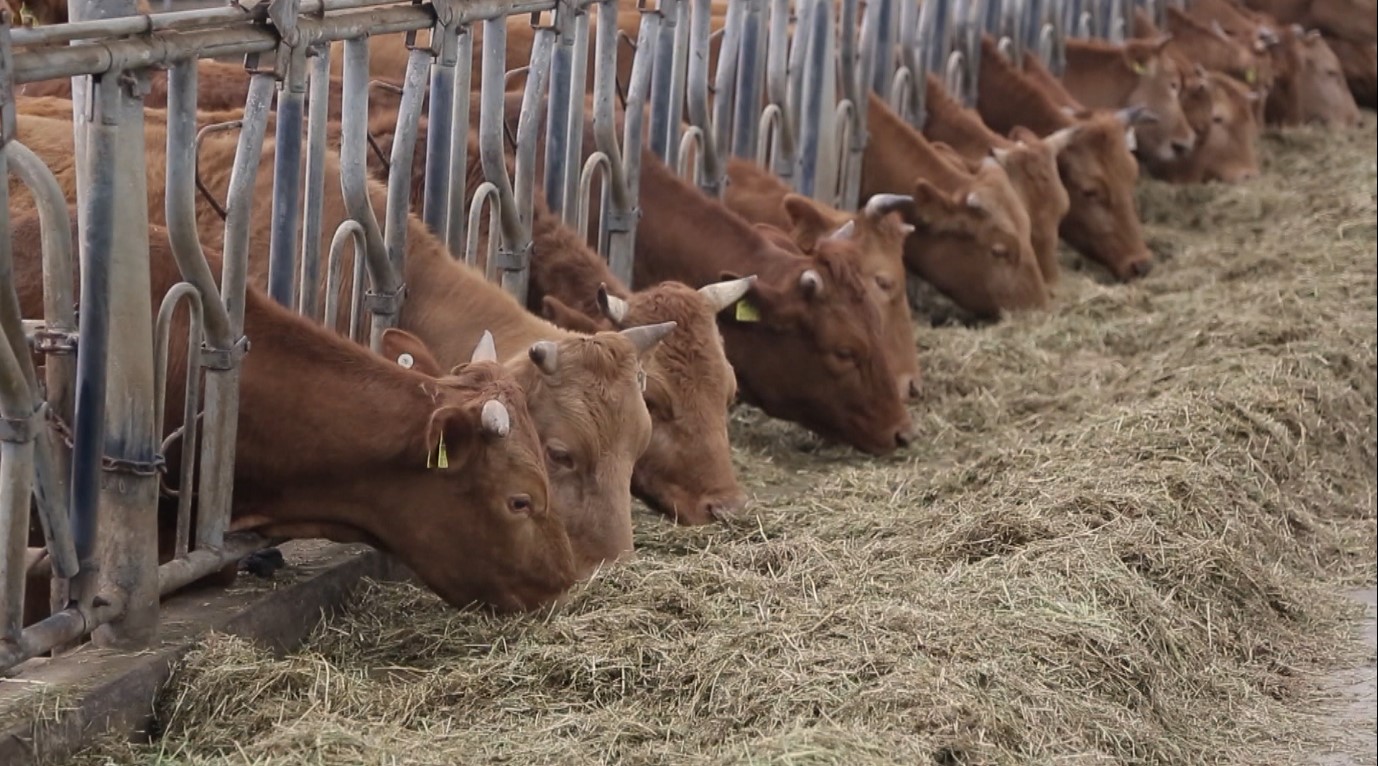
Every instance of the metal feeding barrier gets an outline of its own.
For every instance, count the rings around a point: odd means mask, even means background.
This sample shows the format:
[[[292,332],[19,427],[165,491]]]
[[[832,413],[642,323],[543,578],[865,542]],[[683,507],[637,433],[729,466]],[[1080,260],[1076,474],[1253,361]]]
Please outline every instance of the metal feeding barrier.
[[[915,126],[923,126],[929,73],[969,105],[978,91],[982,35],[990,34],[1012,61],[1035,55],[1060,73],[1065,36],[1123,39],[1136,7],[1128,0],[646,0],[238,0],[222,7],[139,14],[134,0],[70,0],[70,22],[33,28],[0,23],[0,175],[13,175],[33,198],[42,230],[44,319],[22,318],[12,274],[11,203],[0,222],[0,671],[37,656],[65,651],[89,636],[96,645],[132,649],[149,646],[159,633],[159,598],[268,543],[256,535],[229,533],[241,373],[252,339],[243,336],[252,204],[258,172],[272,173],[268,296],[375,349],[385,328],[396,326],[407,292],[403,276],[412,213],[460,258],[526,301],[538,164],[544,166],[540,192],[550,210],[588,232],[591,195],[600,186],[599,248],[620,280],[633,282],[642,147],[690,178],[709,196],[723,194],[729,157],[760,162],[798,192],[851,211],[857,209],[872,93]],[[16,132],[16,88],[26,82],[71,78],[77,186],[73,200]],[[167,70],[165,223],[182,280],[154,308],[147,284],[149,243],[144,100],[154,70]],[[369,195],[370,39],[403,34],[409,53],[391,88],[400,93],[390,152],[382,223]],[[237,153],[224,200],[205,200],[224,217],[219,286],[197,236],[198,148],[207,135],[236,132]],[[198,126],[198,60],[242,59],[248,88],[241,115],[226,124]],[[181,311],[189,318],[183,426],[166,435],[163,420],[173,319]],[[340,185],[348,215],[322,252],[328,135],[338,120]],[[160,478],[176,477],[175,522],[160,562],[158,515]],[[26,577],[50,577],[51,604],[24,605]],[[517,73],[525,75],[515,133],[509,130],[503,104]],[[508,37],[525,23],[531,35],[529,61],[510,61]],[[416,152],[424,152],[421,210],[410,209]],[[341,56],[338,118],[331,119],[332,56]],[[585,115],[591,109],[594,153],[583,161]],[[477,161],[485,179],[468,195],[465,173]],[[271,118],[273,167],[259,169]],[[189,458],[169,468],[162,457],[175,444]],[[1166,0],[1138,0],[1159,20]],[[469,157],[469,131],[477,131],[478,157]],[[70,287],[79,271],[80,312]]]

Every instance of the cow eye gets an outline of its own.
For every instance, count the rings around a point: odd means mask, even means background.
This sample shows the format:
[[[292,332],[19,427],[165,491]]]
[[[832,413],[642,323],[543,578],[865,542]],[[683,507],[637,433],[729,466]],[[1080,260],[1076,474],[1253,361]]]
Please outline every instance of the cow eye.
[[[553,442],[546,445],[546,454],[549,461],[559,467],[570,469],[574,468],[574,462],[572,454],[563,445]]]
[[[894,281],[887,276],[878,274],[874,278],[876,285],[883,291],[887,293],[895,287]]]
[[[1225,123],[1225,119],[1223,115],[1213,115],[1212,118],[1213,123],[1219,125]]]
[[[1094,186],[1090,187],[1086,187],[1081,190],[1083,196],[1089,199],[1095,199],[1101,196],[1099,188]]]

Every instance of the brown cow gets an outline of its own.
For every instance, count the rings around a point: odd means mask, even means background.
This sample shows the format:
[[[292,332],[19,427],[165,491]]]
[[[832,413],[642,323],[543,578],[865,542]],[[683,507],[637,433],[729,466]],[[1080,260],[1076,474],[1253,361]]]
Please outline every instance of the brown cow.
[[[1271,59],[1265,49],[1258,51],[1226,34],[1218,25],[1203,24],[1177,8],[1169,6],[1167,10],[1168,29],[1173,36],[1172,49],[1209,70],[1218,71],[1240,80],[1264,96],[1274,87],[1276,79]]]
[[[1093,40],[1067,40],[1066,45],[1066,69],[1061,79],[1068,92],[1082,104],[1091,108],[1112,109],[1140,106],[1152,117],[1137,120],[1136,129],[1137,155],[1161,161],[1169,161],[1189,154],[1197,138],[1182,113],[1179,97],[1183,84],[1183,76],[1175,59],[1162,53],[1172,38],[1163,36],[1153,41],[1130,40],[1121,46]]]
[[[1205,138],[1191,154],[1165,171],[1165,179],[1182,182],[1201,182],[1218,181],[1234,183],[1256,178],[1260,172],[1255,145],[1259,131],[1254,115],[1254,108],[1258,95],[1233,78],[1217,72],[1209,72],[1206,85],[1210,88],[1208,128]]]
[[[821,242],[832,236],[855,242],[859,268],[882,312],[886,341],[886,353],[895,365],[901,397],[915,397],[919,394],[920,369],[906,289],[903,255],[905,238],[913,231],[913,226],[898,219],[896,214],[913,203],[907,196],[876,195],[856,214],[847,213],[794,193],[786,183],[769,171],[749,161],[735,158],[728,162],[728,183],[723,200],[728,208],[750,222],[768,224],[792,233],[795,242],[806,255],[816,253]]]
[[[983,55],[977,107],[984,122],[995,130],[1007,133],[1022,124],[1057,148],[1059,173],[1071,199],[1071,207],[1059,231],[1074,249],[1107,267],[1119,279],[1126,282],[1149,273],[1154,260],[1145,245],[1133,191],[1139,168],[1128,148],[1126,134],[1131,116],[1123,111],[1113,115],[1097,114],[1081,119],[1067,115],[1031,78],[1013,68],[998,51],[993,40],[983,39]]]
[[[872,94],[868,111],[869,138],[863,157],[861,187],[863,197],[879,194],[912,194],[914,201],[911,214],[918,228],[905,243],[905,265],[969,312],[983,318],[994,318],[1002,312],[1046,308],[1050,297],[1031,244],[1029,215],[1005,172],[993,158],[985,161],[975,176],[945,160],[927,139]]]
[[[1378,21],[1378,11],[1373,0],[1245,0],[1245,5],[1255,11],[1264,13],[1285,25],[1300,25],[1303,29],[1318,29],[1340,61],[1351,91],[1358,103],[1371,108],[1378,105]]]
[[[746,500],[733,470],[726,424],[726,408],[735,396],[735,382],[716,327],[715,315],[743,295],[747,284],[708,285],[698,291],[677,282],[665,282],[634,293],[625,287],[577,233],[563,225],[538,196],[535,202],[528,306],[561,327],[591,334],[598,329],[622,329],[673,321],[677,328],[642,361],[646,375],[645,399],[653,422],[650,445],[635,464],[631,480],[634,493],[653,508],[683,524],[701,524],[730,516],[744,508]],[[427,120],[420,118],[412,179],[411,198],[413,210],[422,207]],[[466,210],[483,179],[477,138],[469,133]],[[397,116],[379,112],[369,121],[384,156],[389,155]],[[605,285],[605,294],[621,300],[632,309],[611,318],[603,316],[607,303],[598,299],[600,285]],[[389,169],[370,154],[370,171],[381,180],[386,180]],[[480,238],[487,236],[488,218],[481,219]],[[570,305],[583,312],[568,313]]]
[[[429,364],[405,369],[337,336],[282,307],[251,286],[244,299],[244,331],[252,346],[242,366],[231,530],[256,532],[271,538],[326,538],[343,542],[366,542],[397,556],[452,606],[480,603],[502,610],[533,609],[557,597],[576,581],[568,535],[548,506],[548,482],[535,426],[513,376],[493,360],[491,344],[480,344],[471,361],[444,374]],[[43,281],[39,219],[31,210],[14,220],[15,283],[25,317],[42,317]],[[164,228],[149,226],[152,308],[181,277]],[[183,344],[170,347],[164,431],[168,435],[181,427],[187,350]],[[69,124],[20,115],[20,135],[46,130],[70,134]],[[389,338],[414,344],[418,360],[430,357],[413,337],[390,329]],[[185,337],[186,315],[179,312],[172,337]],[[218,253],[206,252],[212,275],[221,274]],[[429,467],[443,450],[448,467]]]
[[[1058,175],[1056,148],[1025,128],[1015,128],[1008,139],[989,129],[975,112],[964,107],[949,95],[936,76],[930,74],[927,81],[926,116],[923,132],[927,138],[951,146],[969,161],[978,161],[993,155],[1003,167],[1026,209],[1030,220],[1030,239],[1044,282],[1051,291],[1061,278],[1058,257],[1058,227],[1070,208],[1068,193]]]
[[[589,337],[565,331],[525,311],[507,292],[486,281],[480,273],[455,261],[416,216],[408,217],[405,281],[408,291],[398,325],[418,336],[444,365],[466,359],[484,328],[491,328],[500,351],[527,394],[528,405],[544,443],[555,508],[569,532],[581,576],[631,550],[630,483],[631,468],[650,440],[650,419],[640,392],[638,358],[653,348],[668,327],[640,328]],[[163,215],[165,111],[145,109],[150,215]],[[211,135],[203,142],[199,161],[202,179],[212,194],[223,200],[236,147],[235,136]],[[70,199],[75,181],[71,161],[71,127],[34,136],[33,148],[54,169]],[[338,155],[326,152],[322,252],[339,224],[348,217],[342,198]],[[262,152],[254,197],[255,220],[270,220],[274,143],[268,139]],[[268,227],[250,227],[250,274],[260,284],[266,283]],[[223,234],[223,223],[210,205],[198,197],[198,226],[203,240],[214,241]],[[368,181],[369,198],[375,211],[385,208],[386,189],[373,179]],[[45,99],[20,99],[20,112],[26,111]],[[523,352],[539,342],[541,351],[529,355]],[[346,276],[345,295],[352,288]]]
[[[1378,107],[1378,44],[1371,42],[1358,42],[1341,38],[1327,37],[1327,43],[1339,59],[1347,81],[1357,104],[1370,108]]]
[[[736,373],[742,398],[776,417],[797,422],[823,435],[874,454],[886,454],[911,441],[913,425],[896,388],[893,364],[884,351],[880,313],[857,267],[853,243],[826,238],[811,257],[802,255],[787,234],[765,225],[755,227],[684,181],[647,150],[641,159],[641,219],[636,238],[634,283],[639,287],[673,279],[700,286],[753,273],[757,278],[748,294],[718,320],[729,359]]]

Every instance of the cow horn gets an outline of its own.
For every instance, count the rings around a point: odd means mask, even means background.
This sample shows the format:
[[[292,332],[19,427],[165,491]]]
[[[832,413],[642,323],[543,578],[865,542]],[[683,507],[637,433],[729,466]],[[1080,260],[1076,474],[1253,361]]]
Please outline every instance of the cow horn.
[[[807,269],[801,273],[799,283],[801,288],[806,295],[816,295],[822,291],[823,285],[821,277],[815,269]]]
[[[597,301],[601,311],[607,318],[620,325],[625,319],[629,309],[627,302],[617,296],[610,294],[605,283],[600,283],[597,293]]]
[[[497,362],[497,357],[494,338],[490,331],[485,330],[471,356],[470,362]]]
[[[678,324],[674,321],[668,321],[656,324],[640,326],[622,330],[621,334],[632,342],[638,354],[643,354],[652,348],[672,331]]]
[[[482,431],[486,434],[497,437],[506,437],[510,431],[510,413],[503,403],[495,399],[491,399],[485,402],[481,410],[480,422]]]
[[[1008,161],[1010,154],[1010,150],[1000,147],[992,147],[991,152],[991,157],[1003,167]]]
[[[1210,23],[1210,28],[1213,33],[1220,37],[1224,38],[1229,37],[1221,25],[1218,20],[1212,20]]]
[[[1046,137],[1045,142],[1056,154],[1061,152],[1067,148],[1079,129],[1079,126],[1073,125],[1058,130]]]
[[[827,236],[825,239],[841,241],[845,241],[849,239],[853,236],[855,228],[855,224],[854,220],[849,220]]]
[[[869,218],[879,218],[889,213],[905,209],[913,204],[913,199],[910,195],[890,194],[874,194],[868,200],[864,209],[864,214]]]
[[[745,277],[709,284],[699,288],[698,292],[705,298],[712,308],[714,314],[735,303],[747,294],[756,280],[756,275],[750,275]]]
[[[984,204],[977,191],[972,191],[966,196],[965,201],[966,206],[975,210],[984,210]]]
[[[553,341],[538,341],[531,346],[528,353],[530,360],[544,373],[548,375],[554,375],[558,368],[558,347]]]
[[[1134,126],[1126,127],[1125,134],[1126,146],[1130,152],[1136,152],[1138,147],[1136,132]]]

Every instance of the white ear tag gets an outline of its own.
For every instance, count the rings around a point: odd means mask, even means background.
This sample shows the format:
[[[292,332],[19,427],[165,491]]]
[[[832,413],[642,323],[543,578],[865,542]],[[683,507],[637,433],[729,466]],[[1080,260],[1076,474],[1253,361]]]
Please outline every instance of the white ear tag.
[[[408,369],[412,368],[415,362],[414,357],[409,353],[403,353],[397,357],[397,363],[402,367]]]

